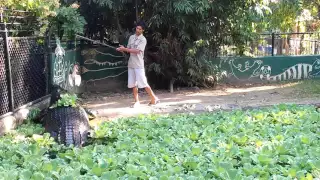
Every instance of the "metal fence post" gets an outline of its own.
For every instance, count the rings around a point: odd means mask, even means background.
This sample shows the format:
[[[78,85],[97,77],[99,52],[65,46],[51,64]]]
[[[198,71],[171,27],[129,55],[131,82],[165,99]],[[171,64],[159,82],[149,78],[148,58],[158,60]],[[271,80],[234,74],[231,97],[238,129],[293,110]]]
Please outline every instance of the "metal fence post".
[[[52,52],[51,43],[51,39],[50,26],[45,34],[45,65],[46,73],[45,71],[46,79],[46,94],[52,93],[51,92],[51,84],[52,86],[51,77],[51,63],[52,61],[51,56]]]
[[[270,50],[272,50],[271,54],[273,55],[271,56],[274,56],[274,52],[275,40],[275,34],[273,31],[272,36],[272,49]]]
[[[5,62],[7,67],[6,71],[7,71],[6,75],[7,73],[8,90],[9,107],[10,111],[13,111],[14,109],[14,104],[13,91],[12,76],[11,61],[9,52],[8,35],[8,31],[6,27],[6,25],[4,22],[4,31],[3,35],[4,45],[4,54]]]

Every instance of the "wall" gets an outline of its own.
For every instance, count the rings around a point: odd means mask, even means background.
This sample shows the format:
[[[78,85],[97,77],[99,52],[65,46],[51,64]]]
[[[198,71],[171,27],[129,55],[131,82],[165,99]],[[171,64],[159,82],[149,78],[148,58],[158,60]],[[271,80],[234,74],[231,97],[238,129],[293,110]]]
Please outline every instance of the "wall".
[[[64,56],[56,56],[55,52],[51,56],[51,74],[52,84],[57,84],[61,86],[66,89],[79,93],[87,91],[120,91],[126,88],[127,76],[127,58],[123,54],[109,48],[94,47],[92,48],[83,48],[83,50],[78,49],[68,50],[64,51]],[[69,86],[69,77],[72,73],[75,65],[79,65],[81,70],[81,86]]]
[[[81,87],[73,87],[76,92],[95,91],[116,91],[120,92],[124,89],[126,89],[127,77],[127,59],[124,55],[110,48],[95,47],[91,48],[84,48],[81,52],[79,49],[75,50],[67,50],[64,57],[60,59],[52,53],[51,70],[52,83],[61,85],[68,88],[68,79],[75,64],[81,65]],[[320,77],[320,56],[275,56],[273,57],[247,58],[233,57],[220,58],[215,60],[219,65],[226,76],[226,82],[233,83],[259,83],[283,81],[307,79]]]
[[[218,62],[222,71],[224,71],[227,77],[227,82],[260,82],[272,82],[279,81],[296,80],[312,78],[320,77],[320,56],[275,56],[273,57],[249,58],[231,57],[221,58],[217,59]]]
[[[64,51],[64,55],[56,55],[56,53],[52,53],[51,56],[51,84],[59,85],[65,89],[76,92],[83,92],[84,86],[83,82],[82,84],[81,82],[81,86],[76,86],[70,85],[70,75],[73,73],[75,65],[76,65],[80,66],[81,60],[81,54],[79,49],[74,49],[72,50],[68,50]]]
[[[123,54],[116,51],[112,49],[103,47],[96,47],[92,48],[86,48],[81,51],[82,61],[81,66],[82,64],[82,78],[86,83],[86,91],[120,91],[124,88],[126,88],[127,76],[127,58]]]

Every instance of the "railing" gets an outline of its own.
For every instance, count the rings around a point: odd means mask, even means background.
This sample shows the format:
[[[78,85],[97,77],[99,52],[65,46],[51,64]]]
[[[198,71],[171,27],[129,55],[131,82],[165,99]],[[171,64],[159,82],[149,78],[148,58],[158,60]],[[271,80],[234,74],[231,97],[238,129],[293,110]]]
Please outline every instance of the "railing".
[[[269,56],[276,56],[280,55],[284,56],[293,55],[297,56],[300,55],[320,55],[320,33],[316,32],[306,32],[304,33],[280,33],[260,34],[252,41],[247,41],[244,45],[244,47],[238,46],[234,44],[236,44],[230,36],[225,37],[221,46],[220,45],[219,57],[234,56],[239,56],[241,50],[252,56],[258,57]]]

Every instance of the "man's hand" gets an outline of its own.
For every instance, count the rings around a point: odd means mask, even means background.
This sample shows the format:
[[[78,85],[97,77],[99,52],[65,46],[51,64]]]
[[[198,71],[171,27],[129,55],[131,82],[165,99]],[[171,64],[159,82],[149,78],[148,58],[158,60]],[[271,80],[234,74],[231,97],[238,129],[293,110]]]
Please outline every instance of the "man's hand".
[[[125,51],[126,48],[124,46],[120,45],[120,47],[115,50],[122,52]]]
[[[126,48],[123,46],[121,44],[119,48],[117,48],[117,51],[122,52],[132,53],[135,54],[139,54],[141,51],[137,49],[132,49]]]

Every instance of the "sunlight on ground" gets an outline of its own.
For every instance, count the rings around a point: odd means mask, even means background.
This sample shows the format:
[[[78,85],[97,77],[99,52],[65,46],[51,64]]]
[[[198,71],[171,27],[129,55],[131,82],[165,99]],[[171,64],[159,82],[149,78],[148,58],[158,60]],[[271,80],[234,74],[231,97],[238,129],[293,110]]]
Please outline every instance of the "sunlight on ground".
[[[262,86],[243,88],[225,88],[227,89],[223,91],[219,90],[213,91],[208,91],[201,93],[200,93],[185,95],[190,97],[195,96],[209,96],[207,95],[213,96],[211,97],[218,96],[229,95],[237,93],[242,93],[255,92],[272,90],[276,89],[280,89],[286,87],[291,87],[296,85],[299,83],[289,83],[291,84],[280,85],[282,86],[277,85],[271,86]]]
[[[117,102],[103,103],[96,104],[93,102],[92,101],[93,104],[87,104],[86,106],[87,108],[100,109],[106,112],[107,111],[111,111],[115,112],[115,110],[118,111],[125,113],[134,113],[140,110],[141,108],[143,112],[146,108],[150,108],[149,107],[147,104],[149,103],[149,100],[140,100],[141,106],[139,109],[130,108],[130,107],[132,104],[131,99],[127,99],[126,101]],[[185,100],[178,98],[167,98],[161,99],[160,97],[161,101],[160,105],[163,106],[169,106],[183,104],[195,104],[200,103],[203,101],[199,99],[193,99]]]
[[[315,98],[320,96],[320,80],[318,79],[311,79],[313,80],[308,80],[302,81],[299,83],[297,83],[291,95],[292,96],[297,96],[301,98]]]
[[[161,105],[168,106],[172,105],[185,104],[195,104],[200,103],[203,101],[199,99],[189,99],[191,100],[178,101],[180,100],[176,101],[172,101],[164,102],[162,100]]]
[[[119,104],[118,102],[110,102],[108,103],[104,103],[90,104],[90,108],[94,108],[105,107],[107,106]]]
[[[225,91],[231,94],[234,93],[242,93],[246,92],[261,91],[271,90],[281,88],[278,86],[259,86],[259,87],[243,88],[229,88]]]

